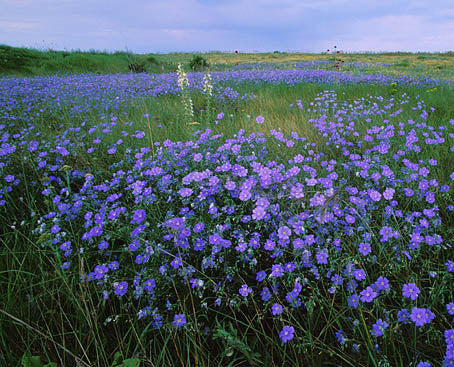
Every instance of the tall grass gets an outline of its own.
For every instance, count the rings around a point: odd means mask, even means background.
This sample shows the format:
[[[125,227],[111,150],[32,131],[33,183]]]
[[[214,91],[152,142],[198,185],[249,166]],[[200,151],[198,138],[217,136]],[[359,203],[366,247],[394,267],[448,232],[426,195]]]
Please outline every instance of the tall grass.
[[[161,159],[159,151],[165,140],[184,142],[195,139],[206,129],[225,137],[199,144],[212,153],[228,139],[253,133],[258,136],[244,145],[248,155],[265,153],[269,161],[275,160],[286,165],[299,153],[314,158],[312,165],[322,172],[326,164],[321,161],[337,160],[339,164],[349,162],[330,135],[322,135],[315,124],[321,120],[331,121],[340,117],[323,96],[327,90],[335,92],[337,106],[366,102],[371,97],[381,96],[386,101],[394,99],[396,111],[401,101],[407,101],[398,117],[391,119],[393,124],[413,119],[419,121],[420,110],[410,109],[423,99],[423,110],[430,111],[428,121],[435,130],[454,119],[454,97],[450,89],[419,86],[400,87],[397,93],[389,86],[371,85],[254,85],[244,84],[232,86],[241,95],[247,93],[256,97],[246,101],[222,102],[212,99],[209,106],[206,95],[193,91],[194,115],[189,120],[181,95],[172,95],[143,99],[102,117],[95,111],[77,116],[69,110],[49,119],[33,119],[23,122],[6,121],[9,133],[34,137],[23,130],[31,123],[39,126],[39,141],[53,143],[64,131],[71,154],[53,171],[38,170],[35,153],[25,150],[23,155],[12,155],[1,178],[12,172],[23,179],[19,187],[4,194],[6,204],[0,208],[0,291],[0,365],[19,366],[24,355],[40,356],[42,360],[64,366],[114,366],[133,358],[148,366],[299,366],[304,365],[319,366],[408,366],[427,359],[440,366],[445,352],[441,330],[454,328],[452,319],[443,307],[452,300],[452,274],[446,271],[444,263],[453,258],[451,249],[439,247],[435,257],[426,247],[418,253],[420,261],[415,264],[405,260],[394,264],[392,251],[384,246],[376,250],[376,262],[358,255],[354,243],[343,237],[348,258],[333,256],[332,273],[341,272],[352,258],[360,266],[372,269],[366,286],[381,274],[388,273],[393,289],[370,307],[364,306],[356,310],[346,306],[347,290],[343,288],[336,293],[331,292],[329,278],[311,281],[302,293],[305,308],[297,312],[288,306],[280,317],[272,317],[259,298],[244,298],[225,290],[222,307],[216,306],[214,294],[198,297],[187,277],[182,284],[170,276],[168,285],[158,285],[156,296],[165,310],[165,300],[171,301],[169,316],[162,328],[156,330],[151,317],[140,319],[136,315],[145,305],[136,297],[104,297],[99,284],[86,279],[100,255],[80,239],[85,231],[83,216],[60,223],[73,243],[71,272],[61,268],[65,259],[48,229],[52,220],[43,217],[57,208],[56,195],[71,199],[92,177],[97,186],[112,180],[114,171],[131,169],[135,161],[134,155],[149,149],[150,159]],[[383,342],[371,333],[372,324],[379,317],[392,314],[403,306],[396,301],[402,282],[407,283],[415,279],[419,283],[425,302],[420,305],[429,307],[438,316],[427,330],[399,323],[391,315],[388,321],[392,323]],[[191,202],[177,199],[165,203],[164,196],[146,208],[150,242],[155,240],[172,210],[175,217],[183,206],[191,207]],[[408,157],[425,161],[435,157],[439,162],[430,176],[441,184],[448,182],[454,167],[448,145],[441,145]],[[440,230],[448,246],[453,236],[454,220],[447,206],[453,199],[452,191],[436,196],[443,224]],[[225,259],[235,284],[252,284],[255,280],[246,278],[249,265],[226,253]],[[196,221],[205,221],[213,232],[217,225],[229,223],[246,231],[253,224],[241,224],[239,214],[225,216],[225,223],[219,223],[210,217],[208,206]],[[93,154],[88,155],[86,149],[95,135],[89,135],[90,128],[99,127],[103,121],[114,122]],[[371,126],[383,124],[383,116],[373,114],[368,122],[360,118],[354,128],[361,138]],[[352,353],[354,345],[339,343],[336,332],[342,329],[346,334],[354,329],[356,341],[361,343],[361,353]],[[123,227],[111,228],[112,245],[120,248],[128,239],[128,222]],[[275,197],[287,215],[300,213],[302,203]],[[400,207],[408,213],[424,210],[424,203],[399,197]],[[283,324],[295,326],[297,338],[283,344],[279,338]],[[212,270],[196,276],[204,279],[206,285],[215,286],[223,273]],[[118,65],[127,65],[127,55],[90,55],[90,60],[108,58],[111,72],[118,68],[109,62],[115,57],[122,58]],[[274,136],[270,130],[280,130],[289,140],[292,133],[297,133],[294,149]],[[185,313],[189,323],[179,330],[171,325],[173,314]],[[378,211],[366,227],[378,237],[380,219]],[[345,171],[346,186],[363,185],[362,179]],[[237,211],[249,212],[253,209],[226,197],[224,205],[237,205]],[[131,213],[140,207],[131,195],[124,201]],[[402,164],[387,157],[386,163],[396,172],[400,172]],[[190,161],[191,169],[204,170],[210,163]],[[270,264],[261,249],[251,253],[261,261]],[[130,271],[140,271],[141,266],[131,261],[120,266],[130,266]],[[184,158],[171,160],[176,175]],[[341,195],[331,203],[345,204],[349,197]],[[440,281],[433,281],[428,274],[428,270],[437,271]],[[20,105],[13,113],[20,117],[27,111]],[[280,285],[289,292],[294,285],[290,280]],[[137,130],[146,132],[143,139],[132,138]],[[109,261],[123,253],[118,250],[104,259]],[[77,64],[86,71],[88,61],[80,59]],[[87,208],[95,211],[98,204],[94,198]],[[121,138],[114,154],[105,154]],[[260,133],[268,139],[262,147],[258,137]],[[395,217],[395,226],[410,233]],[[49,197],[41,193],[46,187],[53,192]],[[47,229],[41,233],[36,229],[47,222]],[[263,237],[271,230],[263,223]],[[300,268],[301,278],[310,276]],[[347,141],[357,142],[355,137],[347,136]],[[287,247],[285,256],[294,256]],[[178,154],[183,148],[171,147]],[[78,177],[74,172],[90,173]],[[374,248],[381,243],[375,237]],[[81,128],[77,133],[68,128]],[[365,151],[366,147],[351,150]]]

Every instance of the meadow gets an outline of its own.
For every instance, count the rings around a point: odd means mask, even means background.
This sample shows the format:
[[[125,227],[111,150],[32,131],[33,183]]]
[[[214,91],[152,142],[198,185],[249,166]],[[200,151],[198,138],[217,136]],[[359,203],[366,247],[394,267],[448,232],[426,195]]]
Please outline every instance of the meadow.
[[[11,366],[375,366],[454,366],[454,74],[452,54],[290,54],[278,52],[266,54],[214,53],[201,54],[210,64],[198,71],[190,71],[191,54],[142,55],[24,50],[2,48],[10,63],[0,63],[0,202],[0,365]],[[148,73],[127,72],[130,64],[143,65]],[[10,64],[19,57],[30,63]]]

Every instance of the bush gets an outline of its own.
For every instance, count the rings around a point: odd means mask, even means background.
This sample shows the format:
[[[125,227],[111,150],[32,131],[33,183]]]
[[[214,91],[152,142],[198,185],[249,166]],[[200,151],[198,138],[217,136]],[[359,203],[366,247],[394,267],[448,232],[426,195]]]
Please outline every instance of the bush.
[[[20,71],[27,71],[29,67],[38,62],[40,58],[39,52],[20,48],[16,48],[4,45],[0,45],[0,70],[13,71],[13,70]]]
[[[128,69],[134,73],[146,73],[147,71],[144,64],[142,63],[132,63],[128,65]]]
[[[199,55],[194,55],[192,59],[189,64],[190,69],[194,71],[199,71],[203,70],[209,66],[209,64],[207,60],[201,56]]]
[[[154,64],[158,64],[158,62],[154,56],[151,55],[147,57],[147,61],[150,63]]]

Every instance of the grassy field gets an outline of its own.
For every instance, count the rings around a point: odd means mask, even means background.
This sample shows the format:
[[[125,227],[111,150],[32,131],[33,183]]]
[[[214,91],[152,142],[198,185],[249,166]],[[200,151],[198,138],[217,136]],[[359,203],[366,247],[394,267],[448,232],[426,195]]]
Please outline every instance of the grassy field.
[[[193,54],[137,55],[122,53],[41,51],[0,48],[9,55],[8,63],[0,63],[0,71],[9,77],[0,78],[0,293],[0,366],[389,366],[454,366],[454,250],[454,101],[453,54],[247,54],[201,53],[210,65],[204,72],[188,73]],[[127,72],[130,64],[143,64],[150,74]],[[19,53],[27,62],[12,64]]]
[[[95,51],[56,51],[52,50],[42,51],[31,49],[15,48],[0,44],[0,75],[11,76],[25,76],[82,73],[94,73],[105,74],[130,72],[129,65],[134,64],[143,65],[146,71],[152,73],[175,72],[178,64],[183,64],[187,69],[195,54],[187,53],[149,54],[136,54],[126,51],[107,52]],[[235,53],[211,52],[198,54],[207,60],[212,71],[224,70],[239,64],[249,64],[253,65],[257,63],[282,64],[317,61],[330,61],[324,68],[332,68],[337,63],[341,70],[352,72],[359,70],[355,65],[345,65],[351,63],[390,64],[391,68],[369,65],[367,69],[371,72],[383,72],[395,75],[405,74],[410,75],[431,75],[437,79],[454,81],[454,52],[440,53],[408,53],[404,52],[386,53],[337,53],[334,48],[328,52],[320,54],[275,52],[271,53]]]

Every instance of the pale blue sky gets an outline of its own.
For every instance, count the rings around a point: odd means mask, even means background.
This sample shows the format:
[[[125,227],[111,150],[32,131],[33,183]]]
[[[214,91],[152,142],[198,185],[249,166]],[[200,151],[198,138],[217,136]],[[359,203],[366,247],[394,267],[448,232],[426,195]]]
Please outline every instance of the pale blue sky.
[[[188,51],[204,52],[216,50],[223,51],[263,52],[276,50],[318,53],[337,45],[338,49],[345,51],[445,51],[454,50],[454,0],[227,0],[8,0],[0,0],[0,44],[31,47],[42,49],[52,48],[62,50],[67,49],[128,50],[141,53]]]

